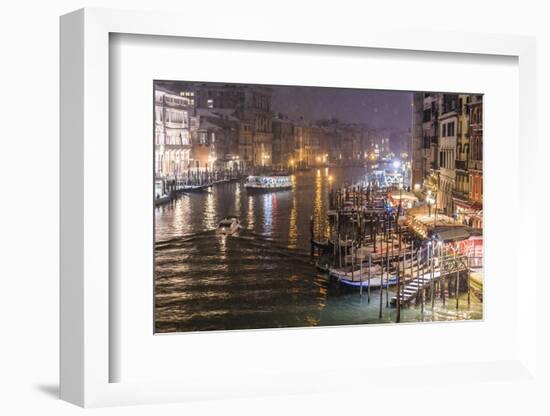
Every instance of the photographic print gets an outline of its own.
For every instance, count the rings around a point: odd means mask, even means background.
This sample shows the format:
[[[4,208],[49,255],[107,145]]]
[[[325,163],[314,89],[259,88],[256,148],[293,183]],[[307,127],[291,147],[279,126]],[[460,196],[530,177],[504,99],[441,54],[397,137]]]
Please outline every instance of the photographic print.
[[[156,333],[351,325],[483,320],[483,94],[454,92],[423,92],[158,80],[153,82],[154,209],[154,317]]]

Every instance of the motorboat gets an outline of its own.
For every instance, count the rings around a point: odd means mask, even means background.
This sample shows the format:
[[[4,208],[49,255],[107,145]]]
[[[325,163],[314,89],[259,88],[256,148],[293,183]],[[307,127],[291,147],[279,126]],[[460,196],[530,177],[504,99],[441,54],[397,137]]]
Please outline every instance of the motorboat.
[[[241,227],[238,217],[234,216],[227,216],[220,221],[218,227],[217,232],[222,235],[233,235],[238,232]]]

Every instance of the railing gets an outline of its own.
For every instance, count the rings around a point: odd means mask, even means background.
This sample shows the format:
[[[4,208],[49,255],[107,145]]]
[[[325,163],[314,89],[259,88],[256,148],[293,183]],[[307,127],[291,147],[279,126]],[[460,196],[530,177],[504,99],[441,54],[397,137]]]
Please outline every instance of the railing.
[[[464,255],[456,255],[447,255],[440,258],[436,257],[439,268],[439,270],[442,275],[454,272],[468,269],[469,265],[469,259]]]
[[[483,266],[483,257],[481,256],[471,256],[473,257],[468,257],[468,262],[469,268],[482,268]]]

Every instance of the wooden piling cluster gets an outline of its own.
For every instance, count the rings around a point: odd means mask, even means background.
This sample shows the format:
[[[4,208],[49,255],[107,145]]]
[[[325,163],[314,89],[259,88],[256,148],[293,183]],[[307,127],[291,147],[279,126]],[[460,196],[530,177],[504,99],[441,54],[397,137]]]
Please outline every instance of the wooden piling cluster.
[[[363,297],[363,287],[366,282],[367,302],[371,302],[371,279],[375,277],[371,272],[374,266],[380,279],[379,306],[379,317],[382,318],[384,298],[386,306],[397,307],[397,323],[401,318],[401,308],[418,303],[424,313],[425,304],[429,299],[433,310],[437,296],[445,303],[451,293],[456,299],[456,307],[458,311],[460,292],[468,292],[469,305],[469,271],[467,257],[456,254],[442,253],[441,246],[417,240],[407,228],[401,225],[397,213],[401,211],[400,207],[392,212],[387,209],[390,189],[377,187],[372,184],[346,186],[331,191],[329,195],[329,239],[323,243],[316,242],[313,237],[313,217],[310,225],[312,236],[312,256],[315,246],[324,248],[324,252],[329,255],[331,267],[345,272],[350,281],[358,283],[360,296]],[[395,286],[395,293],[390,300],[389,291],[390,285]],[[363,272],[366,267],[367,273],[366,281]]]

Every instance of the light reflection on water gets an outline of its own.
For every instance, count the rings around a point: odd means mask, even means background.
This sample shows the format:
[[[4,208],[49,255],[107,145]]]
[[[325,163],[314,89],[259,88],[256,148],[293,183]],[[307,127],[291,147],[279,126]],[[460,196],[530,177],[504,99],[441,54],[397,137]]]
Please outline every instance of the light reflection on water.
[[[207,192],[184,195],[172,203],[155,209],[155,231],[156,243],[155,258],[156,328],[162,332],[355,324],[379,322],[390,322],[395,319],[395,310],[383,307],[383,319],[378,319],[377,291],[373,290],[370,304],[355,291],[341,287],[316,270],[309,259],[309,219],[313,214],[316,238],[328,235],[328,223],[326,215],[330,187],[362,179],[365,173],[365,169],[324,169],[298,173],[292,179],[292,189],[280,192],[249,195],[240,183],[221,184]],[[462,299],[459,315],[454,309],[437,304],[433,314],[429,307],[422,318],[418,308],[403,309],[401,321],[471,319],[480,319],[482,311],[481,303],[474,300],[470,310]],[[219,220],[228,215],[238,215],[244,228],[238,236],[222,237],[215,233]]]

